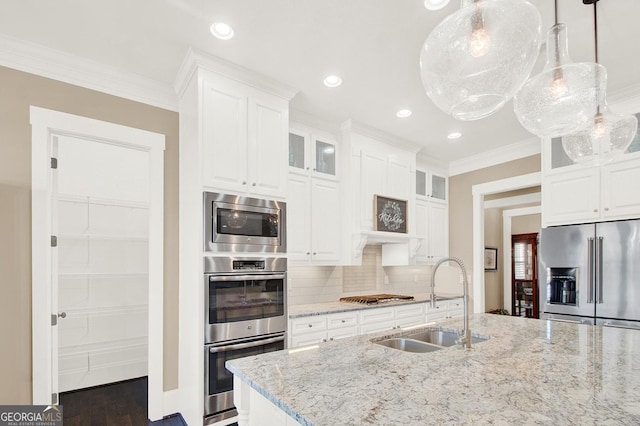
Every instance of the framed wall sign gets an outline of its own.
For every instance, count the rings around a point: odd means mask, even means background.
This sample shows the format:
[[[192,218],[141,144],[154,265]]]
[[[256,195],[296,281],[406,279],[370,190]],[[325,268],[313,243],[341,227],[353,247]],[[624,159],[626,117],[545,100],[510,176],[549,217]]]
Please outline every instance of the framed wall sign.
[[[486,247],[484,254],[484,271],[497,271],[497,267],[498,249],[494,248]]]
[[[380,231],[402,233],[407,233],[407,201],[374,195],[374,212],[375,216],[374,221],[376,231]]]

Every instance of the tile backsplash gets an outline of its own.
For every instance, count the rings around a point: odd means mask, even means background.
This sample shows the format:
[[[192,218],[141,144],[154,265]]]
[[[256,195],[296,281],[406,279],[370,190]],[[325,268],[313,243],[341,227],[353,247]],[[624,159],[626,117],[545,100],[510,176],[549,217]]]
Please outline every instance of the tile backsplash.
[[[288,305],[296,305],[339,301],[339,297],[382,293],[388,293],[412,295],[429,293],[432,267],[428,265],[381,267],[381,246],[366,246],[363,252],[362,266],[290,266],[288,273]],[[436,293],[462,294],[461,277],[460,272],[456,265],[444,265],[438,268]]]

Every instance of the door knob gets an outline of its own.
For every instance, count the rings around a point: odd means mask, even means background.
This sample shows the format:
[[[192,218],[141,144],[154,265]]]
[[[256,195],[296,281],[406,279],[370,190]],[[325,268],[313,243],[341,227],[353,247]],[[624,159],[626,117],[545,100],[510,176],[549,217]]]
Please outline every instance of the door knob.
[[[62,312],[58,314],[58,317],[62,318],[66,318],[67,315],[66,312]]]

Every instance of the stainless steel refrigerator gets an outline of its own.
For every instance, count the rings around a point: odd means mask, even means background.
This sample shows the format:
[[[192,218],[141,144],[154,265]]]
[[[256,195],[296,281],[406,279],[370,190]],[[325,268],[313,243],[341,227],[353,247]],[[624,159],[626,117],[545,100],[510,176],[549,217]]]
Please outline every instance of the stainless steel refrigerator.
[[[540,318],[608,326],[640,328],[640,220],[622,221],[552,227],[541,229],[538,251],[539,271]]]

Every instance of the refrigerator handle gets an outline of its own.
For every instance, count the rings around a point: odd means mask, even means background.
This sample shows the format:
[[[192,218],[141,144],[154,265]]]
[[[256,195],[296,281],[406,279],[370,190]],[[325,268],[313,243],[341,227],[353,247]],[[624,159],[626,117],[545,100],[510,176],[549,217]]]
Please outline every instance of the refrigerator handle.
[[[597,296],[597,303],[602,304],[603,302],[603,284],[602,280],[603,274],[603,237],[597,237],[596,242],[596,265],[595,263],[596,271],[596,279],[597,287],[596,292]]]
[[[588,286],[587,303],[594,303],[594,255],[595,251],[594,246],[594,238],[590,237],[588,240],[588,263],[587,261],[588,269]]]

